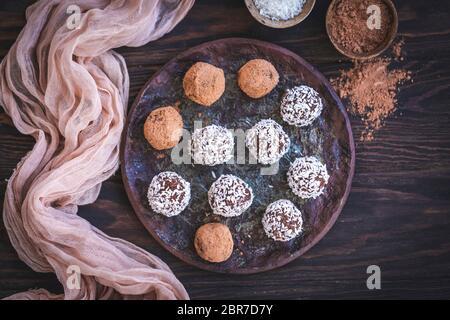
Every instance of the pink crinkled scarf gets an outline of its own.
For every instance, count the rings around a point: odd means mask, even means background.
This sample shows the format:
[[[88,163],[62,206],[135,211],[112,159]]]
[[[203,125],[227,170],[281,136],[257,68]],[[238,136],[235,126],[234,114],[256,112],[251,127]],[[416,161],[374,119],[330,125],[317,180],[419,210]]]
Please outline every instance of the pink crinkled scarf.
[[[42,289],[15,294],[9,299],[102,299],[115,298],[188,299],[187,292],[165,263],[155,256],[124,240],[109,237],[76,214],[78,206],[94,202],[98,195],[102,183],[118,169],[119,144],[128,100],[129,79],[124,58],[110,49],[123,46],[141,46],[166,34],[185,16],[193,4],[194,0],[40,0],[26,10],[27,23],[0,66],[0,103],[21,133],[34,136],[36,143],[32,150],[21,160],[8,182],[4,204],[3,219],[12,244],[23,261],[37,272],[55,272],[64,289],[64,295],[54,295]],[[70,28],[67,9],[72,4],[81,9],[81,18],[76,28]],[[72,279],[78,269],[81,277]]]

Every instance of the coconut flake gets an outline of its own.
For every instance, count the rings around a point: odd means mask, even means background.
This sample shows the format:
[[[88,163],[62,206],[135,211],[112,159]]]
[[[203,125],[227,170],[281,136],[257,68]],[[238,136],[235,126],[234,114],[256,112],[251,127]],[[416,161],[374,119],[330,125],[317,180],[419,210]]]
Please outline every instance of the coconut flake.
[[[321,113],[323,108],[323,104],[321,99],[319,93],[309,86],[301,85],[302,86],[297,86],[287,90],[285,95],[283,96],[280,109],[283,120],[291,125],[302,127],[310,125]]]
[[[278,123],[271,119],[266,119],[260,121],[249,130],[246,135],[246,144],[251,154],[262,164],[272,164],[280,160],[289,149],[290,145],[290,139],[283,129]]]
[[[290,200],[282,199],[272,203],[267,207],[262,220],[264,230],[267,236],[277,241],[288,241],[296,237],[301,233],[303,224],[302,213]]]
[[[227,217],[233,217],[241,215],[244,212],[251,206],[253,199],[253,192],[250,186],[241,179],[233,175],[221,175],[211,186],[208,192],[208,200],[214,214],[221,215]]]
[[[149,186],[147,195],[149,204],[155,212],[169,217],[177,215],[183,211],[188,206],[191,196],[191,192],[190,183],[185,180],[175,172],[167,171],[154,176]]]
[[[195,163],[205,165],[212,166],[224,163],[228,161],[233,157],[234,143],[234,139],[233,135],[230,131],[223,127],[215,125],[211,125],[203,128],[197,129],[193,132],[189,146],[191,155]]]
[[[288,183],[294,194],[304,199],[311,198],[316,198],[322,194],[325,187],[329,180],[329,176],[325,165],[320,162],[316,157],[303,157],[295,160],[291,165],[288,172]]]

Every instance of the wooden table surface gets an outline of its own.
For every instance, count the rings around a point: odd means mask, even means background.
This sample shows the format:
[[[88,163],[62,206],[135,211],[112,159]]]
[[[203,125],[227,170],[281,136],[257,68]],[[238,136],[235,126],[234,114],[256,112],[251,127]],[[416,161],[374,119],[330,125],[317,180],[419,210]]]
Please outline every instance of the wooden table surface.
[[[396,4],[399,15],[399,36],[404,37],[406,60],[401,64],[413,72],[414,82],[401,87],[399,98],[399,109],[376,135],[375,142],[356,144],[356,171],[349,199],[338,221],[322,241],[301,258],[277,270],[250,276],[235,276],[216,274],[196,269],[178,260],[159,246],[138,221],[127,199],[119,172],[104,184],[99,198],[95,203],[80,208],[79,214],[110,235],[131,241],[165,260],[184,284],[192,299],[237,298],[337,299],[356,298],[450,298],[450,49],[450,1],[397,0]],[[325,14],[329,1],[320,0],[307,20],[295,27],[285,30],[270,29],[259,24],[251,17],[242,0],[205,1],[199,0],[187,16],[172,32],[161,39],[139,48],[118,48],[127,61],[131,80],[130,104],[147,79],[168,60],[187,48],[210,40],[227,37],[249,37],[272,42],[292,50],[314,65],[329,78],[337,75],[338,70],[352,65],[332,47],[325,30]],[[61,288],[54,275],[35,273],[19,260],[9,241],[2,223],[0,230],[0,298],[29,288],[44,287],[60,293]],[[0,198],[3,199],[6,183],[17,163],[33,145],[33,139],[19,134],[5,114],[0,112]],[[25,23],[24,10],[31,1],[2,0],[0,4],[0,58],[5,55]],[[366,286],[366,268],[373,263],[381,268],[381,290],[368,290]],[[359,137],[362,127],[359,119],[351,118],[355,137]]]

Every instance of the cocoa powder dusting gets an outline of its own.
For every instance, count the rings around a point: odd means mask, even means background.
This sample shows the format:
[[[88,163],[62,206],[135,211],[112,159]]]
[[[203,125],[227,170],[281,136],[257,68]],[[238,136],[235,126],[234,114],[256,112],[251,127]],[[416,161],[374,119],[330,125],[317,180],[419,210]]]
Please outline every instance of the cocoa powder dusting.
[[[398,85],[412,78],[410,72],[402,69],[389,70],[389,66],[392,59],[388,58],[376,58],[365,61],[354,61],[354,65],[349,71],[341,70],[340,77],[330,80],[342,99],[347,98],[349,102],[348,111],[361,118],[365,127],[360,138],[361,141],[371,141],[374,137],[374,132],[382,126],[385,119],[395,111],[397,99],[396,97]],[[394,52],[394,55],[400,57],[402,52]]]
[[[402,50],[402,48],[404,44],[404,40],[402,38],[401,40],[397,42],[393,45],[393,49],[392,49],[394,57],[397,61],[403,61]]]

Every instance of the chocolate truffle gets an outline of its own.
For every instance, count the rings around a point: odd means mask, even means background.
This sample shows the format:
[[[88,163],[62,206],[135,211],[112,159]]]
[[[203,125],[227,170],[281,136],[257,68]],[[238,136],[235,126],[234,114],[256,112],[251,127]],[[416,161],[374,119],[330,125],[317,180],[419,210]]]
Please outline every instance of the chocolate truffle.
[[[263,227],[267,236],[276,241],[288,241],[294,238],[300,234],[302,230],[303,221],[301,212],[291,201],[283,199],[284,200],[279,200],[272,203],[268,206],[262,219]]]
[[[291,165],[288,172],[288,183],[294,194],[304,199],[311,198],[315,198],[321,195],[328,182],[329,176],[325,165],[320,162],[316,157],[302,157],[296,159]]]
[[[208,192],[208,200],[214,214],[221,215],[227,217],[233,217],[241,215],[244,212],[251,206],[253,199],[253,192],[249,185],[239,178],[233,175],[221,175],[211,186]]]
[[[233,241],[231,233],[229,229],[226,225],[219,223],[209,223],[201,226],[196,232],[194,242],[194,246],[198,254],[201,258],[210,262],[219,263],[227,260],[231,255],[233,251]]]
[[[201,105],[209,107],[221,97],[225,89],[225,79],[223,70],[207,63],[202,62],[198,62],[191,66],[190,68],[186,73],[183,80],[183,86],[185,94],[189,99]]]
[[[245,65],[241,67],[238,73],[238,84],[242,91],[252,98],[260,98],[266,95],[272,91],[278,83],[279,79],[279,75],[277,71],[273,65],[269,62],[265,60],[261,59],[255,59],[248,61]]]
[[[153,148],[160,150],[169,149],[177,145],[182,135],[183,123],[182,117],[174,107],[169,106],[165,107],[161,107],[154,110],[148,115],[144,125],[144,136]]]
[[[297,86],[287,90],[281,101],[281,114],[284,121],[291,125],[302,127],[310,125],[321,114],[323,107],[322,101],[318,93],[312,88],[308,86],[302,85],[301,86]]]
[[[281,159],[288,150],[290,146],[290,139],[281,126],[273,120],[269,119],[265,119],[260,121],[249,130],[246,135],[246,144],[252,156],[256,158],[260,164],[271,164],[276,162]]]
[[[234,139],[233,135],[230,131],[223,127],[215,125],[211,125],[206,127],[197,129],[193,132],[189,146],[191,155],[195,163],[205,165],[212,166],[224,163],[228,161],[233,157],[234,145]]]
[[[166,171],[154,176],[149,186],[147,195],[148,197],[149,204],[154,211],[169,217],[177,215],[183,211],[188,206],[191,195],[190,183],[185,180],[175,172]]]

